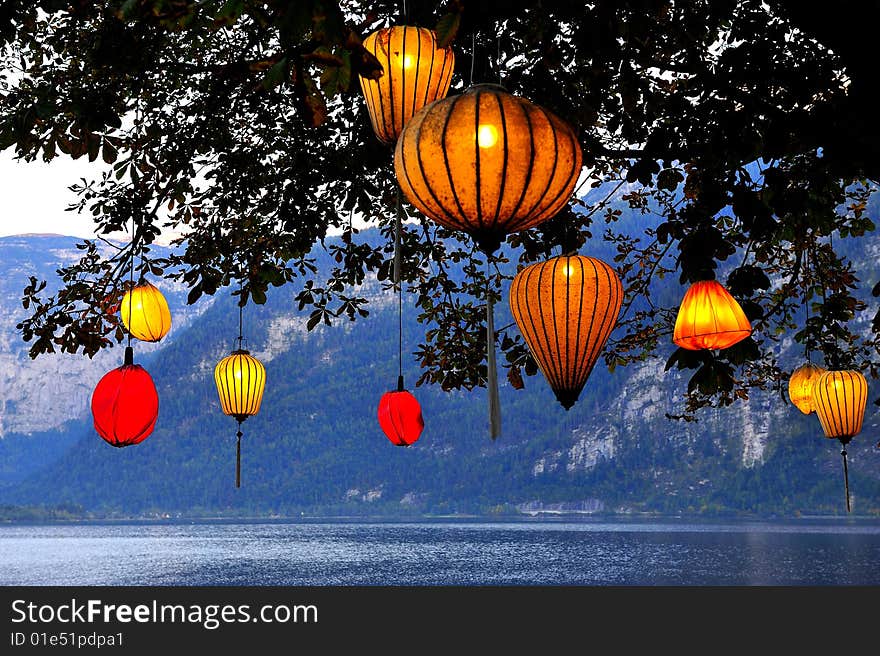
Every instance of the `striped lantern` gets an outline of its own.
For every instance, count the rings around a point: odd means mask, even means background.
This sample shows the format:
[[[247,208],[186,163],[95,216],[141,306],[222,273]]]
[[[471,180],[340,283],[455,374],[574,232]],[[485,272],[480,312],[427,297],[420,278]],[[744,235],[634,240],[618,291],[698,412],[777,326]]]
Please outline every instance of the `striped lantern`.
[[[158,342],[171,330],[171,316],[168,304],[161,292],[154,285],[143,281],[134,288],[126,292],[119,306],[122,322],[133,338],[148,342]]]
[[[812,403],[818,416],[826,438],[839,440],[843,447],[841,453],[843,460],[845,483],[847,512],[851,512],[846,446],[861,430],[865,412],[868,392],[867,381],[861,372],[854,370],[829,371],[821,375],[813,384]]]
[[[511,95],[498,85],[479,83],[459,95],[439,100],[417,112],[405,126],[397,142],[394,161],[396,175],[404,196],[428,217],[446,227],[470,234],[484,252],[493,253],[509,233],[531,228],[559,213],[567,204],[579,176],[582,160],[581,148],[572,128],[553,114],[523,98]]]
[[[812,397],[812,403],[827,438],[837,438],[845,443],[861,431],[866,404],[868,388],[866,379],[859,371],[849,370],[845,371],[829,371],[821,375],[814,383]]]
[[[683,299],[675,322],[673,340],[676,345],[687,350],[704,350],[725,349],[751,336],[752,328],[740,305],[721,284],[713,280],[695,282],[687,291]]]
[[[531,352],[560,403],[567,409],[575,403],[618,319],[623,297],[623,289],[620,279],[611,267],[599,259],[575,255],[555,257],[546,262],[533,264],[520,271],[511,284],[509,300],[513,316]]]
[[[827,372],[824,368],[814,365],[810,362],[794,370],[790,376],[788,389],[790,401],[804,414],[810,414],[816,410],[813,404],[813,390],[814,384],[823,373]]]
[[[429,29],[405,26],[396,26],[379,30],[366,37],[363,43],[364,48],[378,59],[383,69],[383,75],[376,80],[360,77],[360,85],[365,98],[374,132],[379,140],[388,145],[394,144],[407,121],[421,108],[445,96],[449,88],[454,67],[454,55],[451,47],[439,48],[435,33]]]
[[[238,349],[220,361],[215,368],[214,377],[223,412],[235,418],[239,425],[237,434],[236,487],[240,487],[241,479],[240,471],[241,453],[241,424],[250,416],[256,415],[259,411],[265,387],[266,373],[263,364],[246,350]]]

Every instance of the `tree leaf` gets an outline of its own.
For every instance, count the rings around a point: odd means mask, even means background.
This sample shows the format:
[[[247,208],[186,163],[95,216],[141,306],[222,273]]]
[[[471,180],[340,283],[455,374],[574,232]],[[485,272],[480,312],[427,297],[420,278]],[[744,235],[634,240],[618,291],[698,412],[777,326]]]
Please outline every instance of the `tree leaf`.
[[[449,12],[442,16],[439,20],[436,26],[435,31],[437,35],[438,43],[438,48],[447,48],[456,37],[461,21],[461,16],[460,12]]]

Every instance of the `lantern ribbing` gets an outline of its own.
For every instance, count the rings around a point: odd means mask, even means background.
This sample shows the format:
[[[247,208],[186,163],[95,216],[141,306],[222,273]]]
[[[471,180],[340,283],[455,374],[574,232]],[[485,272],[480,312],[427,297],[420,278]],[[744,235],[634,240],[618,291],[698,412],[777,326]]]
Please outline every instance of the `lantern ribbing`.
[[[451,48],[438,48],[435,32],[429,29],[407,26],[396,26],[381,29],[367,36],[363,42],[364,48],[378,59],[383,69],[383,75],[375,80],[359,77],[374,132],[379,140],[388,145],[393,145],[407,122],[421,108],[445,96],[449,88],[454,67],[454,55]]]
[[[568,410],[575,403],[618,319],[623,297],[623,287],[615,271],[602,260],[578,255],[570,256],[565,255],[526,267],[515,276],[510,289],[510,304],[513,316],[532,354],[560,403]]]
[[[846,445],[861,431],[867,399],[868,391],[867,381],[862,373],[856,370],[829,371],[821,375],[813,386],[813,405],[819,418],[826,438],[839,440],[843,447],[841,454],[843,458],[846,493],[847,512],[851,510],[850,501]]]
[[[494,252],[509,233],[528,229],[559,213],[567,204],[581,169],[582,156],[579,143],[571,127],[548,111],[493,84],[477,84],[458,95],[435,102],[416,113],[402,131],[395,150],[395,171],[404,196],[428,217],[446,227],[467,232],[486,253]]]

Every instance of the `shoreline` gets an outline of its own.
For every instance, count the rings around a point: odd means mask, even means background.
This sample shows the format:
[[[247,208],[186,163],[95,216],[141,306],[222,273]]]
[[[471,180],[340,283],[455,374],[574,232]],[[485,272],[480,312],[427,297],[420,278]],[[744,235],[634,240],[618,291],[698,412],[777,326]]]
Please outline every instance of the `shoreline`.
[[[880,523],[880,518],[875,515],[788,515],[784,516],[672,514],[638,513],[594,513],[553,511],[507,515],[450,514],[442,515],[429,514],[400,516],[372,515],[230,516],[226,515],[153,517],[149,516],[0,519],[0,527],[22,526],[105,525],[161,525],[310,524],[387,524],[450,523],[525,524],[582,522],[599,524],[640,523],[663,523],[686,522],[697,524],[791,524],[820,522],[846,524],[851,523]]]

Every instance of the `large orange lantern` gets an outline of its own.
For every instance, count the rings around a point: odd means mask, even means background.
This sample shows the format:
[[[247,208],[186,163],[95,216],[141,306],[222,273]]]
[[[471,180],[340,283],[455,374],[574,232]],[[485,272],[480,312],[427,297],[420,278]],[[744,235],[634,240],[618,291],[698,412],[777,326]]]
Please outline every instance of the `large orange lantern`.
[[[364,48],[378,59],[383,69],[383,75],[376,80],[360,77],[360,85],[366,101],[373,129],[379,140],[388,145],[394,144],[407,121],[421,108],[445,96],[449,88],[454,67],[454,55],[451,48],[438,48],[435,32],[429,29],[405,26],[397,26],[378,30],[366,37],[363,43]]]
[[[531,228],[559,213],[568,202],[580,173],[582,160],[581,148],[573,129],[555,115],[523,98],[511,95],[498,85],[480,84],[471,87],[460,95],[439,100],[417,112],[405,126],[397,142],[394,161],[396,175],[404,196],[428,217],[446,227],[467,232],[485,252],[493,253],[509,233]]]
[[[807,363],[794,370],[790,376],[788,389],[790,401],[804,414],[810,414],[815,411],[813,404],[813,390],[814,384],[819,377],[827,371],[823,368],[811,363]]]
[[[843,447],[842,452],[845,478],[847,511],[851,510],[848,480],[847,455],[846,446],[861,430],[866,406],[868,391],[867,381],[862,373],[853,369],[843,371],[829,371],[821,375],[815,382],[813,389],[812,404],[818,416],[826,438],[839,440]]]
[[[241,486],[241,425],[248,417],[258,414],[265,388],[266,374],[263,364],[244,350],[240,348],[224,358],[216,365],[214,373],[215,382],[224,414],[234,417],[238,423],[236,457],[236,488]]]
[[[679,347],[690,350],[704,350],[725,349],[750,336],[752,328],[741,307],[725,288],[715,280],[695,282],[688,290],[683,299],[675,322],[673,340]]]
[[[147,282],[142,282],[125,293],[119,307],[123,324],[132,336],[142,341],[149,342],[158,342],[168,333],[171,327],[171,316],[167,301],[159,290],[153,285]]]
[[[611,267],[599,259],[575,255],[555,257],[546,262],[533,264],[520,271],[511,284],[509,300],[513,316],[530,350],[560,403],[567,409],[575,403],[618,319],[623,297],[623,289],[620,279]]]

